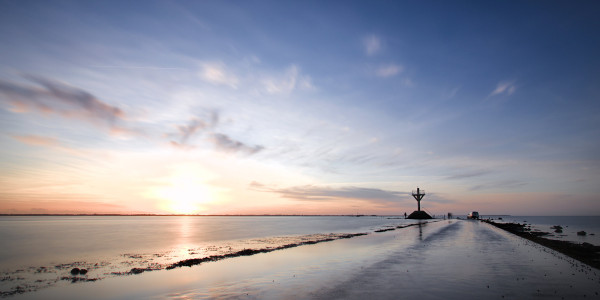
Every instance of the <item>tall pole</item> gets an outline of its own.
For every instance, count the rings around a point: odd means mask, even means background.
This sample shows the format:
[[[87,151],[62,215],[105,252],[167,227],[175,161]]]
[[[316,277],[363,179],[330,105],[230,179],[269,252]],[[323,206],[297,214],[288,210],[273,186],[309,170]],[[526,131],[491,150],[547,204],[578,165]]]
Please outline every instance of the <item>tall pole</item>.
[[[416,200],[418,203],[418,211],[420,211],[420,202],[425,195],[425,192],[421,193],[420,188],[417,188],[416,194],[413,190],[412,196],[416,199]]]

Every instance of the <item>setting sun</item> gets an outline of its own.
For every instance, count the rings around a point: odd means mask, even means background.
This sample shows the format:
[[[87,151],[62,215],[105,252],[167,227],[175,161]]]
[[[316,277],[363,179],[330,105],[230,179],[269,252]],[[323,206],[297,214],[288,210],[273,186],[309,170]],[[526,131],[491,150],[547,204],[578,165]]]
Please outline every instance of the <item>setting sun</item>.
[[[206,192],[202,186],[197,186],[186,183],[172,186],[166,188],[159,193],[160,197],[168,201],[166,209],[173,213],[182,214],[192,214],[202,210],[201,204],[210,201]]]
[[[170,213],[179,214],[194,214],[205,210],[204,204],[214,202],[215,198],[210,189],[204,181],[206,176],[199,176],[188,171],[179,170],[180,173],[168,179],[166,184],[157,188],[152,191],[153,196],[161,200],[160,208]]]

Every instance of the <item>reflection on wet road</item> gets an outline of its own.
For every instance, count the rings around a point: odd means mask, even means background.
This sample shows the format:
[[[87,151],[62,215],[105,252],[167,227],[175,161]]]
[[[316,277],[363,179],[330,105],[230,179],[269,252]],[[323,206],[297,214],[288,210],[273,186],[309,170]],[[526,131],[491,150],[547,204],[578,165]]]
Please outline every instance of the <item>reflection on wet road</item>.
[[[419,241],[406,247],[401,247],[384,259],[360,271],[348,280],[333,287],[315,293],[315,298],[364,299],[396,299],[400,297],[408,299],[471,299],[475,298],[494,299],[523,299],[530,298],[555,299],[569,299],[597,297],[600,290],[598,271],[576,262],[552,251],[477,221],[449,221],[442,224],[427,224],[419,227]]]

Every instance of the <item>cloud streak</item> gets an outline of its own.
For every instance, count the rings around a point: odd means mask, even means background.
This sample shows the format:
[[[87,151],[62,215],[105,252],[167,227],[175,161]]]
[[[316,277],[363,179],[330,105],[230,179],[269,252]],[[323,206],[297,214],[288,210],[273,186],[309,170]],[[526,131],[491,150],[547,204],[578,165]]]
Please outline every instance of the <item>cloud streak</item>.
[[[494,96],[503,94],[507,95],[511,95],[516,91],[516,87],[513,81],[504,81],[498,83],[494,91],[491,92],[490,96]]]
[[[365,201],[378,204],[384,204],[397,203],[408,198],[411,193],[384,190],[375,188],[367,188],[351,186],[334,188],[330,187],[320,187],[311,185],[297,186],[285,188],[272,188],[257,182],[250,183],[250,189],[258,191],[276,193],[285,198],[301,201],[313,201],[317,202],[340,201],[351,199]]]
[[[239,141],[235,140],[224,134],[218,133],[213,133],[209,139],[216,147],[218,149],[225,152],[233,153],[237,152],[241,152],[249,154],[254,154],[264,149],[264,147],[259,145],[255,146],[250,146],[243,143]]]
[[[452,180],[456,180],[468,178],[478,177],[486,175],[492,173],[490,170],[477,170],[475,171],[463,172],[454,174],[449,176],[445,177],[445,179]]]
[[[363,40],[363,44],[365,52],[368,56],[372,56],[380,52],[381,48],[381,42],[380,38],[374,35],[366,36]]]
[[[217,127],[220,118],[218,112],[212,111],[206,121],[197,117],[190,120],[188,124],[177,126],[177,133],[167,134],[168,137],[173,138],[177,138],[179,141],[170,140],[170,144],[174,147],[187,150],[197,148],[188,142],[194,135],[205,135],[207,141],[214,146],[217,150],[228,153],[235,153],[239,152],[249,154],[254,154],[264,149],[264,147],[259,145],[254,146],[250,146],[240,141],[236,140],[225,134],[214,131],[214,128]]]
[[[190,136],[192,136],[194,133],[207,127],[208,125],[200,119],[195,118],[191,120],[191,122],[187,125],[182,125],[178,126],[179,133],[181,134],[181,142],[182,144],[186,143]]]
[[[381,66],[376,70],[375,74],[379,77],[385,78],[394,76],[402,72],[403,71],[403,67],[395,64],[389,64],[387,65]]]
[[[210,118],[206,121],[201,119],[197,117],[193,118],[189,123],[185,125],[181,125],[177,126],[178,132],[176,135],[180,137],[180,144],[186,144],[189,138],[198,132],[207,129],[214,128],[218,124],[219,120],[219,114],[214,111],[210,113]]]
[[[37,135],[13,135],[12,137],[20,142],[30,146],[43,147],[54,149],[66,152],[72,155],[83,155],[84,153],[83,151],[66,146],[57,139],[52,137],[48,137]]]
[[[235,75],[228,71],[223,63],[219,62],[203,63],[200,70],[199,76],[204,80],[212,84],[217,85],[223,85],[231,87],[233,90],[238,88],[239,79]]]
[[[263,78],[262,82],[263,86],[267,93],[272,94],[288,94],[295,90],[299,89],[303,89],[305,90],[314,88],[310,76],[302,75],[301,76],[299,67],[295,65],[291,65],[291,66],[287,68],[283,75],[275,77],[271,77]]]
[[[25,112],[35,111],[47,114],[57,114],[69,118],[77,118],[86,120],[95,123],[105,123],[112,127],[115,126],[116,121],[125,118],[125,114],[120,108],[108,104],[100,100],[90,93],[81,89],[38,76],[28,75],[23,77],[38,86],[27,85],[29,86],[22,85],[8,81],[0,80],[0,99],[10,104],[14,112],[27,113]]]
[[[522,187],[528,184],[527,182],[516,180],[503,180],[505,181],[500,181],[483,184],[478,185],[471,187],[471,189],[469,190],[476,191],[484,190],[503,189],[515,189],[521,187]]]
[[[25,144],[35,146],[49,146],[47,147],[57,146],[60,144],[58,140],[56,138],[46,137],[35,135],[25,135],[23,136],[13,136],[15,139]]]

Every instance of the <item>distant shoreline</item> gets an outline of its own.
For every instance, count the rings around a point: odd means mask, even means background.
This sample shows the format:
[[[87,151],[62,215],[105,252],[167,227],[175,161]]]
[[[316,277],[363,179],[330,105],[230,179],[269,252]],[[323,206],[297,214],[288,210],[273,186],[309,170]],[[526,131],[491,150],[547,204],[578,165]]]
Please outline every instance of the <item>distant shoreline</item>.
[[[308,217],[313,216],[318,216],[333,217],[337,216],[344,217],[397,217],[401,215],[351,215],[321,214],[310,215],[296,214],[0,214],[0,216],[202,216],[200,217],[207,216],[258,216],[262,217],[267,216],[304,216]]]
[[[404,218],[404,214],[390,215],[362,214],[149,214],[140,213],[122,214],[114,213],[116,214],[104,213],[79,213],[81,214],[69,213],[62,214],[56,213],[41,214],[33,213],[0,213],[0,216],[261,216],[259,217],[268,216],[303,216],[312,217],[316,216],[333,217],[337,216],[344,217],[400,217]],[[540,215],[540,216],[523,215],[495,214],[493,215],[481,215],[482,219],[492,217],[598,217],[598,215],[575,215],[553,216]],[[454,215],[453,219],[462,219],[467,216],[466,215]]]
[[[313,217],[317,216],[332,217],[340,216],[341,217],[400,217],[404,218],[404,214],[390,215],[362,214],[148,214],[138,213],[126,214],[94,213],[80,213],[82,214],[68,213],[63,214],[55,213],[42,214],[32,213],[0,213],[0,216],[201,216],[241,216],[245,217],[250,216],[255,216],[259,217],[272,216],[276,217],[285,216],[289,216],[293,217],[300,216]],[[575,215],[553,216],[539,215],[541,216],[520,215],[498,214],[492,215],[481,215],[482,219],[492,217],[598,217],[598,215]],[[466,213],[465,215],[454,215],[453,219],[462,219],[466,217]]]

